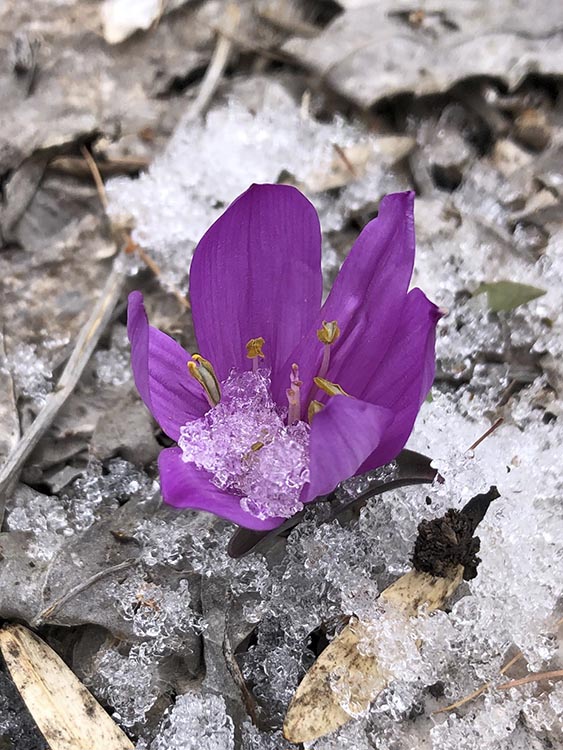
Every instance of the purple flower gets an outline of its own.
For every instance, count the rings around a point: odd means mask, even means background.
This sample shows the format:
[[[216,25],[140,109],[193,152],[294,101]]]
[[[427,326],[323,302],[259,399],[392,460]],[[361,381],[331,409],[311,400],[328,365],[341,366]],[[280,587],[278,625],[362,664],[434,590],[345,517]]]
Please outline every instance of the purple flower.
[[[392,194],[382,200],[378,217],[364,228],[343,265],[326,302],[322,306],[321,237],[318,217],[312,205],[297,189],[282,185],[254,185],[236,200],[205,234],[195,251],[190,271],[190,289],[194,326],[201,353],[190,356],[176,341],[148,324],[141,293],[134,292],[129,296],[128,325],[134,378],[141,397],[167,435],[178,444],[161,452],[159,463],[163,497],[172,506],[208,511],[252,530],[274,529],[306,503],[333,490],[343,480],[394,460],[407,441],[419,409],[433,381],[435,328],[440,312],[418,288],[408,291],[415,255],[413,193]]]

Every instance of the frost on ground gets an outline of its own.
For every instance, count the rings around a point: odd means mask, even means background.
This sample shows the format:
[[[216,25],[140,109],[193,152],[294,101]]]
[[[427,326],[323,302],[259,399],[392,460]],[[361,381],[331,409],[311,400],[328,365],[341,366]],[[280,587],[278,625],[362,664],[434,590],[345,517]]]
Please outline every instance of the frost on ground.
[[[161,265],[163,286],[185,289],[190,255],[200,235],[249,181],[290,180],[303,188],[319,210],[326,243],[325,270],[329,280],[360,225],[386,192],[413,187],[412,171],[418,174],[416,284],[448,312],[440,324],[437,344],[438,372],[431,399],[423,407],[408,447],[431,456],[443,482],[388,492],[369,502],[357,517],[327,523],[323,508],[309,509],[302,524],[266,552],[234,561],[224,551],[232,528],[198,513],[148,512],[143,504],[154,495],[154,465],[137,470],[119,459],[94,465],[55,496],[16,494],[8,506],[7,529],[33,535],[32,559],[46,564],[65,543],[134,501],[145,509],[111,531],[136,564],[99,583],[124,628],[90,646],[85,681],[144,750],[231,750],[288,750],[280,730],[291,696],[318,653],[353,613],[378,636],[365,645],[395,676],[370,707],[341,730],[314,743],[315,750],[505,750],[563,746],[563,683],[543,678],[516,685],[526,675],[562,670],[563,521],[561,464],[563,414],[557,393],[563,385],[563,231],[560,224],[561,181],[555,174],[563,138],[555,127],[547,150],[536,156],[507,136],[484,154],[478,153],[470,126],[460,121],[460,105],[450,106],[436,119],[412,115],[402,136],[377,136],[343,121],[319,122],[276,84],[256,112],[237,99],[215,108],[202,125],[181,123],[162,156],[137,180],[116,179],[107,186],[113,216],[133,216],[134,238]],[[500,493],[478,530],[481,562],[476,579],[464,583],[446,611],[400,624],[378,604],[378,593],[408,570],[419,523],[465,503],[494,484]],[[99,382],[119,387],[128,381],[123,329],[117,324],[107,350],[96,354],[95,367]],[[494,312],[480,286],[500,281],[537,286],[546,294],[510,310]],[[346,482],[339,494],[357,497],[370,478]],[[343,707],[354,714],[343,675],[335,689]],[[475,451],[469,448],[500,416],[505,420]],[[436,712],[465,698],[487,682],[490,688],[451,711]],[[227,688],[234,675],[247,686],[245,697]],[[220,581],[226,595],[211,607],[210,590]],[[445,146],[454,123],[458,145],[452,154]],[[203,644],[203,654],[184,648],[187,639]],[[405,161],[416,143],[420,161]]]
[[[253,639],[237,656],[241,672],[255,699],[261,730],[245,728],[241,741],[248,750],[286,747],[278,731],[292,694],[314,660],[319,638],[331,638],[351,613],[369,623],[378,640],[368,646],[397,677],[368,710],[333,737],[317,740],[317,750],[378,748],[401,750],[409,748],[505,750],[562,743],[563,704],[560,684],[544,681],[505,689],[502,684],[529,673],[561,669],[561,647],[557,637],[563,586],[563,516],[559,459],[563,443],[561,407],[553,388],[561,379],[563,256],[563,233],[555,221],[544,223],[545,237],[538,237],[532,219],[551,199],[536,179],[550,171],[548,156],[538,159],[508,140],[499,142],[492,154],[476,160],[462,134],[461,185],[452,193],[423,194],[417,204],[418,247],[416,280],[448,313],[440,326],[437,347],[439,371],[431,402],[423,406],[410,446],[431,456],[444,481],[433,486],[393,491],[370,503],[353,522],[321,524],[315,511],[290,535],[283,555],[232,562],[224,554],[225,535],[194,539],[189,564],[205,577],[224,577],[241,606]],[[407,186],[401,167],[382,169],[375,136],[341,122],[319,124],[286,99],[252,114],[236,101],[213,110],[203,126],[180,126],[162,158],[135,184],[116,179],[109,188],[113,211],[135,217],[135,240],[152,251],[165,270],[165,283],[184,285],[189,251],[222,208],[245,187],[250,173],[255,181],[271,181],[285,175],[305,189],[320,212],[325,238],[331,240],[353,214],[372,205],[385,192]],[[377,593],[408,569],[419,521],[440,516],[448,507],[458,507],[495,484],[501,494],[479,528],[482,561],[477,578],[464,585],[449,610],[400,626],[378,606]],[[505,280],[536,286],[546,291],[539,299],[505,312],[491,313],[486,294],[475,294],[481,284]],[[350,153],[361,147],[372,149],[359,174],[343,179],[337,191],[318,190],[311,175],[330,172],[336,145]],[[459,115],[455,107],[445,111],[439,123],[411,124],[409,135],[423,145],[430,162],[453,158],[444,151],[444,132]],[[172,734],[179,720],[198,722],[202,698],[186,695],[173,709],[161,735],[171,747],[197,747],[200,740]],[[486,682],[491,689],[452,712],[433,712],[467,696]],[[474,452],[468,448],[501,415],[505,422]],[[223,705],[211,705],[210,726],[223,726]],[[324,264],[329,275],[339,260],[330,241]],[[170,559],[179,560],[177,534],[170,529]],[[356,480],[341,491],[358,494],[364,485]],[[513,669],[501,674],[504,665],[521,651]],[[150,520],[144,527],[144,538],[150,550]],[[152,554],[162,559],[164,547],[156,545]],[[344,690],[341,703],[352,710]]]
[[[237,100],[212,110],[203,124],[188,121],[180,123],[163,154],[152,164],[147,173],[132,181],[120,177],[107,184],[111,215],[117,220],[133,220],[133,240],[149,251],[162,269],[162,279],[165,285],[183,289],[186,285],[189,259],[198,240],[229,203],[249,186],[249,180],[258,183],[290,180],[316,194],[324,231],[339,230],[349,212],[364,206],[366,195],[373,206],[393,187],[407,188],[407,183],[390,177],[388,167],[406,155],[413,140],[407,137],[375,137],[340,119],[327,123],[318,122],[304,109],[297,106],[282,87],[259,79],[256,83],[257,90],[263,92],[261,109],[255,114]],[[344,187],[341,196],[335,199],[327,197],[325,189]],[[350,182],[350,169],[359,179]],[[327,259],[332,257],[327,246]],[[133,262],[133,270],[140,268]]]

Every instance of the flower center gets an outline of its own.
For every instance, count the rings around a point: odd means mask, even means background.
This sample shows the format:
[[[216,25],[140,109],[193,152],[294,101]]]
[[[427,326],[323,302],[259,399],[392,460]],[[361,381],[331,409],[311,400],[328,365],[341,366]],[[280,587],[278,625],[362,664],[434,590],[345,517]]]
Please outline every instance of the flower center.
[[[323,322],[316,335],[323,347],[323,357],[317,377],[313,378],[307,397],[303,397],[298,365],[291,365],[290,386],[287,390],[288,410],[278,408],[272,397],[269,371],[260,367],[265,341],[262,337],[250,339],[246,345],[246,351],[252,367],[250,371],[232,372],[224,382],[218,382],[212,363],[195,353],[188,365],[188,371],[200,384],[211,408],[204,416],[183,426],[178,444],[182,451],[182,459],[208,472],[216,486],[240,497],[241,508],[259,518],[290,517],[303,508],[300,498],[302,488],[309,480],[309,458],[310,422],[324,407],[323,403],[313,398],[314,392],[323,391],[330,396],[349,395],[338,385],[325,378],[329,367],[331,346],[340,335],[338,322]]]
[[[255,368],[251,371],[233,372],[220,385],[220,401],[202,417],[183,426],[178,442],[184,462],[192,462],[212,475],[212,480],[219,488],[239,495],[242,508],[260,519],[279,516],[290,517],[303,508],[299,500],[302,488],[309,480],[309,425],[302,421],[290,422],[288,415],[280,411],[274,402],[271,394],[269,371]],[[298,372],[291,386],[298,388]]]

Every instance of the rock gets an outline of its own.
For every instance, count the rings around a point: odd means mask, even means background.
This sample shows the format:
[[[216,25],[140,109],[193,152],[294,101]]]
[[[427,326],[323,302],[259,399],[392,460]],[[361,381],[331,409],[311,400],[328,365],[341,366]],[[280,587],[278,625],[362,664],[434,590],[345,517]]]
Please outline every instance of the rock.
[[[427,148],[427,153],[434,182],[438,187],[450,191],[456,189],[461,182],[464,170],[467,166],[472,156],[472,151],[458,130],[438,128]]]
[[[525,109],[517,118],[515,122],[515,135],[516,139],[526,146],[535,151],[541,151],[547,147],[551,139],[551,128],[547,119],[545,112],[537,109]]]
[[[100,416],[92,437],[91,450],[94,455],[101,460],[119,455],[132,463],[145,466],[156,460],[161,449],[154,435],[154,422],[146,406],[130,391],[123,402],[111,408]]]

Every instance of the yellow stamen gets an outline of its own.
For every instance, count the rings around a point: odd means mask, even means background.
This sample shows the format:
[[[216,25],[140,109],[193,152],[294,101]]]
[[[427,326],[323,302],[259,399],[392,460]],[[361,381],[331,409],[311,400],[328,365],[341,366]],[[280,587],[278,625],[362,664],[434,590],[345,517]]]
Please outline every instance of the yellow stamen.
[[[350,395],[342,389],[342,387],[337,384],[331,382],[321,377],[315,377],[314,380],[315,385],[326,393],[331,396],[340,395],[346,396],[350,397]]]
[[[220,385],[212,365],[210,362],[198,354],[192,354],[192,360],[187,363],[188,370],[191,376],[195,378],[201,385],[211,406],[215,406],[220,401],[221,395]]]
[[[251,445],[251,451],[256,452],[257,452],[262,448],[264,447],[264,443],[260,441],[257,441]]]
[[[328,322],[323,320],[321,328],[317,330],[317,336],[320,342],[327,345],[331,345],[340,335],[341,331],[336,320]]]
[[[261,337],[250,339],[246,345],[247,356],[250,360],[258,357],[263,359],[265,356],[262,349],[265,343],[265,339]]]
[[[311,425],[314,416],[325,408],[324,404],[316,400],[312,400],[308,407],[308,421]]]

